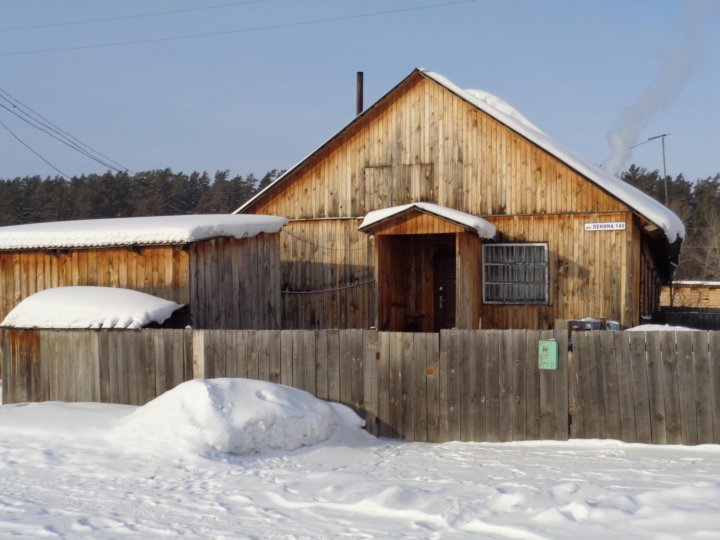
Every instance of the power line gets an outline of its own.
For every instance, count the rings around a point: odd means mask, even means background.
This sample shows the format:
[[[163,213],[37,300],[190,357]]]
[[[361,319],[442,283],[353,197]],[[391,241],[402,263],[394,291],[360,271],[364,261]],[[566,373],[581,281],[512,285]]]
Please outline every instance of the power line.
[[[370,284],[375,281],[372,277],[362,282],[358,281],[349,284],[321,289],[313,290],[305,290],[305,291],[285,289],[281,290],[281,294],[290,295],[298,295],[321,294],[341,291]]]
[[[117,172],[129,171],[128,168],[99,152],[77,138],[65,131],[33,109],[18,100],[4,90],[0,88],[0,98],[10,104],[12,109],[0,103],[0,106],[23,121],[35,128],[41,131],[92,160],[108,168]],[[104,158],[100,160],[97,156]],[[31,114],[23,109],[27,109]]]
[[[6,110],[30,126],[43,132],[63,144],[93,160],[102,165],[118,172],[122,172],[123,171],[98,158],[73,143],[68,141],[42,126],[37,124],[35,120],[30,117],[27,118],[14,110],[1,103],[0,102],[0,107]]]
[[[208,6],[146,13],[132,15],[118,16],[82,20],[57,23],[52,23],[39,25],[12,27],[0,28],[0,32],[22,31],[79,25],[89,24],[103,22],[109,22],[161,16],[171,14],[176,14],[218,9],[242,5],[261,3],[271,1],[269,0],[244,0],[246,1],[233,2]]]
[[[191,39],[195,39],[228,35],[263,31],[304,26],[366,18],[424,10],[477,2],[481,0],[455,0],[451,1],[429,4],[406,8],[401,8],[360,14],[317,19],[272,25],[266,25],[226,31],[190,34],[160,38],[154,38],[128,41],[66,47],[7,52],[0,53],[0,57],[30,55],[54,52],[65,52],[81,50],[118,47],[132,45],[156,43]]]
[[[18,136],[4,123],[0,119],[0,124],[18,141],[49,166],[57,172],[66,179],[70,180],[70,177],[64,173],[56,167],[26,143]]]
[[[43,120],[47,124],[43,124],[57,132],[84,147],[90,151],[102,157],[121,168],[134,174],[132,170],[93,148],[68,132],[64,130],[38,112],[8,93],[5,89],[0,88],[0,94],[3,94],[13,102],[12,104],[15,109],[20,104],[20,111],[23,108],[29,110],[36,116]]]

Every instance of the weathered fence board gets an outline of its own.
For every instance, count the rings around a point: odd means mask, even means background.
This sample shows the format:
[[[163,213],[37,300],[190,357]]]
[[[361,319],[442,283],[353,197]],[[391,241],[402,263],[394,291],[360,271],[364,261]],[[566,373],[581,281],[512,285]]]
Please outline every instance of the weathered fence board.
[[[554,331],[555,338],[558,342],[559,355],[558,364],[558,369],[555,374],[554,399],[554,422],[553,439],[558,440],[567,440],[569,436],[568,417],[569,419],[568,402],[568,378],[569,374],[568,365],[568,333],[564,331]]]
[[[632,398],[634,402],[634,409],[636,433],[637,441],[641,443],[652,443],[648,390],[647,373],[647,365],[645,345],[645,335],[638,332],[629,332],[630,340],[630,354],[632,382]]]
[[[697,440],[698,444],[713,443],[712,406],[710,383],[711,385],[711,373],[709,360],[708,339],[708,333],[704,332],[692,332],[693,343],[695,396],[695,405],[697,429]]]
[[[512,344],[511,353],[511,358],[513,370],[512,377],[512,393],[513,395],[511,417],[512,427],[512,436],[513,440],[526,440],[526,404],[527,400],[526,387],[526,361],[525,354],[526,334],[525,330],[510,330],[510,337]],[[484,439],[484,424],[482,431],[476,432],[476,437],[483,437],[475,440],[480,440]]]
[[[622,438],[619,396],[618,369],[616,360],[615,343],[615,334],[608,332],[602,332],[599,334],[600,344],[600,352],[603,374],[603,395],[605,410],[605,419],[607,438],[618,439]]]
[[[483,352],[482,360],[485,365],[484,371],[486,375],[486,440],[492,442],[500,442],[500,403],[499,380],[499,331],[494,330],[490,330],[482,333],[484,343],[482,348]]]
[[[668,444],[681,444],[682,440],[680,407],[679,388],[677,366],[678,357],[675,344],[675,334],[670,332],[664,332],[661,339],[662,346],[663,368],[663,384],[665,401],[667,439]]]
[[[526,363],[526,434],[528,440],[534,440],[539,439],[540,401],[540,391],[538,383],[539,378],[538,357],[538,346],[540,334],[538,330],[527,330],[525,335],[526,341],[525,357]]]
[[[568,352],[568,332],[525,330],[449,330],[438,333],[394,333],[369,330],[256,330],[162,330],[138,331],[0,331],[0,351],[5,372],[4,395],[6,403],[46,400],[101,401],[139,405],[193,377],[247,377],[293,385],[328,400],[344,403],[366,418],[368,431],[377,435],[421,441],[495,441],[608,437],[629,441],[679,444],[720,443],[720,332],[664,332],[660,333],[590,332],[573,334],[573,352]],[[538,344],[541,339],[558,340],[558,370],[538,370]]]
[[[694,388],[694,375],[692,343],[692,332],[676,332],[677,355],[678,357],[677,366],[679,389],[681,423],[682,443],[686,445],[692,445],[697,444],[697,426],[695,410]]]
[[[716,443],[720,442],[720,331],[709,332],[710,374],[711,403],[713,422],[713,441]]]
[[[657,332],[651,332],[646,334],[648,381],[648,388],[649,404],[651,413],[650,418],[652,441],[655,444],[667,444],[667,435],[665,417],[666,416],[665,409],[662,369],[662,362],[661,333]],[[611,435],[611,438],[619,438],[619,436]]]

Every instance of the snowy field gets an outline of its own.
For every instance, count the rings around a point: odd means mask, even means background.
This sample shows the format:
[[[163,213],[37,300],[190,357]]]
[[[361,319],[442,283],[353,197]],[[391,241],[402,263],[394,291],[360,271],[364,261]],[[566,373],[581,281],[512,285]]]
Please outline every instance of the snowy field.
[[[374,439],[359,428],[359,419],[344,406],[323,404],[305,393],[267,383],[229,379],[186,383],[142,408],[114,405],[53,403],[0,406],[0,538],[170,538],[377,538],[606,539],[611,538],[720,539],[720,446],[655,447],[606,441],[488,444],[470,443],[424,444]]]

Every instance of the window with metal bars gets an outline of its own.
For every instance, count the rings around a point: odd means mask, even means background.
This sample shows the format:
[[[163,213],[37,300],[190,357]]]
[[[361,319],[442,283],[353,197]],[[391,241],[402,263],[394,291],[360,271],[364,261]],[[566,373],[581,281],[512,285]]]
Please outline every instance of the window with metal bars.
[[[483,244],[483,302],[490,304],[548,304],[548,263],[547,244],[541,243],[525,243],[521,244]]]

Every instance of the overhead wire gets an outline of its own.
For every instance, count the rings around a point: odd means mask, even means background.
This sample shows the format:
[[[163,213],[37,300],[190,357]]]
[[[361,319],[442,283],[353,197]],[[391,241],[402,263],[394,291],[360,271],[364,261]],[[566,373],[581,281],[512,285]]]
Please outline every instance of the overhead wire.
[[[30,126],[48,135],[54,139],[79,153],[103,166],[116,172],[123,172],[129,170],[116,162],[121,168],[116,167],[107,161],[99,158],[94,153],[83,148],[60,130],[41,121],[29,114],[21,108],[17,107],[13,102],[6,97],[0,94],[0,98],[10,104],[14,108],[11,108],[0,102],[0,108],[4,109]]]
[[[31,119],[26,118],[12,109],[1,103],[0,102],[0,107],[6,110],[20,119],[32,127],[41,131],[63,144],[75,150],[96,162],[117,172],[123,172],[122,170],[115,167],[104,161],[97,158],[88,152],[71,142],[69,142],[41,126],[36,123]]]
[[[67,52],[72,51],[116,47],[203,38],[262,31],[297,27],[375,17],[445,7],[455,5],[475,3],[481,0],[451,0],[453,1],[440,2],[405,8],[401,8],[350,15],[331,17],[286,23],[258,26],[226,31],[211,32],[154,38],[86,45],[7,52],[0,52],[0,57],[28,55],[56,52]]]
[[[219,9],[236,6],[268,2],[269,0],[246,0],[214,5],[163,11],[143,13],[132,15],[125,15],[65,22],[26,26],[0,28],[0,32],[22,31],[53,28],[88,24],[106,22],[113,22],[123,20],[154,17],[167,15]]]
[[[10,127],[0,120],[0,125],[6,129],[14,138],[38,157],[49,166],[57,172],[66,179],[70,180],[70,177],[59,169],[30,146],[21,139]]]
[[[0,87],[0,98],[11,104],[14,110],[18,110],[24,115],[69,141],[75,146],[83,148],[76,148],[87,156],[86,152],[90,152],[105,159],[119,168],[119,169],[96,159],[92,156],[88,156],[111,169],[115,170],[119,172],[126,171],[134,173],[131,169],[95,149],[78,138],[67,132],[35,110],[10,94]],[[31,112],[32,114],[27,113],[24,109]]]

